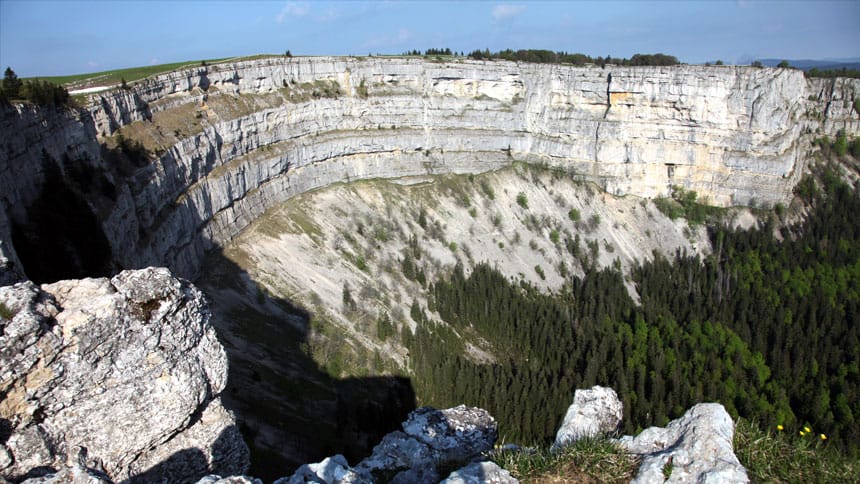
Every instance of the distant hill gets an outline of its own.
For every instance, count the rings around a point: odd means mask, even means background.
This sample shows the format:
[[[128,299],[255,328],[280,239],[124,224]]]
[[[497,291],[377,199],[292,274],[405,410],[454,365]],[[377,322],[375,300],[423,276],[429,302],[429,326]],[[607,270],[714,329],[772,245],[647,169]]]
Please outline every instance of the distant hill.
[[[860,57],[856,58],[834,59],[817,60],[803,59],[799,60],[781,59],[760,59],[761,63],[766,66],[774,67],[784,60],[787,60],[790,66],[804,70],[808,70],[814,68],[821,70],[836,69],[846,68],[849,69],[860,69]]]

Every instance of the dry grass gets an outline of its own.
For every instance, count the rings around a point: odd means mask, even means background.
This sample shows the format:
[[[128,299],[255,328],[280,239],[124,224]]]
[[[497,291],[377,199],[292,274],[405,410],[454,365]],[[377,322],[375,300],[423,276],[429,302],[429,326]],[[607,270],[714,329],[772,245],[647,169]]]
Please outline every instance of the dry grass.
[[[586,439],[577,442],[556,452],[552,452],[547,449],[539,449],[523,451],[503,451],[497,454],[494,459],[498,464],[509,471],[523,483],[557,484],[564,483],[619,483],[632,481],[639,466],[639,460],[634,456],[627,454],[614,443],[606,439]]]
[[[799,436],[796,430],[772,431],[764,431],[758,426],[744,419],[738,419],[734,442],[736,455],[746,468],[752,482],[787,483],[860,483],[860,459],[847,456],[831,447],[816,434],[808,434],[803,437]]]

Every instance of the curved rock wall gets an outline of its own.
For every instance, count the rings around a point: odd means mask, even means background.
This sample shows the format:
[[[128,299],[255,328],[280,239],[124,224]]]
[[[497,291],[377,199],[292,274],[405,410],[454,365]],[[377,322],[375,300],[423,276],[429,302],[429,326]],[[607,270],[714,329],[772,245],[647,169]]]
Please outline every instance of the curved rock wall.
[[[38,186],[39,170],[21,175],[18,166],[35,165],[42,146],[55,157],[70,150],[103,164],[98,143],[120,130],[146,128],[160,115],[194,107],[201,119],[198,128],[164,149],[157,160],[120,183],[115,202],[99,211],[116,262],[124,268],[166,264],[183,276],[194,276],[205,250],[227,242],[264,210],[296,194],[339,181],[445,172],[480,172],[501,166],[515,159],[558,167],[597,183],[610,193],[650,197],[667,194],[672,184],[696,191],[715,205],[785,202],[802,172],[810,136],[845,129],[854,136],[860,132],[860,119],[851,101],[860,94],[858,79],[806,80],[799,70],[720,66],[628,67],[582,67],[473,61],[443,63],[400,58],[271,58],[189,69],[159,76],[126,89],[95,96],[88,112],[63,117],[18,111],[4,115],[4,130],[33,134],[24,143],[13,135],[0,152],[0,188],[6,216],[22,216],[14,210],[33,199],[11,187],[26,177],[25,187]],[[210,109],[226,96],[256,107],[227,114]],[[7,222],[0,215],[0,249],[14,262]]]

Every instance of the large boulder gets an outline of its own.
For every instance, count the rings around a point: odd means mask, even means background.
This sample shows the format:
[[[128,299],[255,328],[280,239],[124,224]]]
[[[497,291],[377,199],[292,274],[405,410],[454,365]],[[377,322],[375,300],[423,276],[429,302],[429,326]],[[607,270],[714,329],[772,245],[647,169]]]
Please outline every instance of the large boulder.
[[[497,423],[487,411],[480,408],[461,405],[450,409],[439,410],[428,407],[423,407],[411,412],[403,427],[405,433],[423,443],[435,452],[438,459],[450,461],[466,461],[484,452],[492,449],[498,437]]]
[[[209,473],[240,474],[248,468],[249,452],[237,430],[232,414],[222,407],[219,397],[227,378],[227,358],[209,322],[209,310],[202,293],[187,282],[172,277],[167,269],[152,268],[123,272],[112,278],[73,280],[38,286],[29,281],[0,288],[0,300],[5,310],[0,322],[0,420],[9,438],[1,443],[0,475],[14,480],[55,473],[74,449],[83,448],[87,467],[101,469],[113,480],[166,481],[193,481]]]
[[[617,430],[623,417],[623,408],[622,403],[613,389],[599,386],[595,386],[589,389],[579,389],[575,391],[574,400],[568,409],[556,437],[553,448],[557,449],[581,439],[600,436],[611,433]]]
[[[722,405],[715,403],[702,403],[694,406],[680,418],[672,421],[664,428],[650,427],[635,437],[625,436],[618,441],[629,452],[642,455],[643,460],[634,483],[745,483],[749,481],[746,471],[734,454],[733,447],[734,423]]]

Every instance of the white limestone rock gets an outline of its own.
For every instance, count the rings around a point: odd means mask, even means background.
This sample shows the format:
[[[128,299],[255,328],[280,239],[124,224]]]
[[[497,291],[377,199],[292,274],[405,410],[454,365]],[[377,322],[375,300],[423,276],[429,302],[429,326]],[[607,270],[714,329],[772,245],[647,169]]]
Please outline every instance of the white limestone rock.
[[[69,467],[64,467],[57,471],[38,477],[29,478],[23,481],[22,484],[113,484],[113,482],[103,473],[77,465]]]
[[[438,410],[428,407],[423,407],[411,412],[403,427],[405,433],[430,447],[440,459],[451,461],[467,461],[482,453],[492,449],[498,437],[497,422],[487,411],[479,408],[461,405],[450,409]]]
[[[340,454],[329,457],[318,463],[310,464],[306,464],[300,467],[292,476],[275,480],[273,484],[302,484],[306,483],[323,484],[357,484],[372,483],[373,479],[367,475],[361,474],[352,469],[344,457]]]
[[[362,460],[355,468],[371,473],[382,471],[387,473],[417,467],[434,466],[437,456],[429,446],[402,432],[396,431],[385,435],[380,443],[375,446],[370,456]]]
[[[435,483],[440,479],[436,467],[439,462],[467,463],[474,458],[492,449],[498,436],[497,422],[483,409],[461,405],[450,409],[439,410],[429,407],[422,407],[412,412],[403,424],[403,432],[397,431],[387,434],[371,453],[354,468],[361,474],[367,476],[393,475],[392,482]]]
[[[502,468],[493,462],[475,462],[465,467],[453,472],[444,480],[439,484],[517,484],[519,481],[515,478],[506,470]]]
[[[595,386],[589,389],[576,389],[574,397],[574,401],[568,409],[561,425],[557,433],[553,448],[555,449],[568,445],[581,439],[600,436],[611,433],[617,430],[623,417],[623,406],[615,391],[607,387]]]
[[[209,475],[197,481],[197,484],[263,484],[263,481],[259,479],[242,475],[236,476],[222,477],[218,475]]]
[[[745,469],[734,454],[733,447],[734,423],[722,405],[715,403],[700,403],[691,408],[680,418],[672,421],[664,428],[650,427],[635,437],[625,436],[619,440],[620,445],[631,453],[642,455],[643,461],[634,482],[643,484],[648,483],[748,483],[749,479]],[[671,473],[667,480],[664,475],[664,468],[668,469],[671,464]]]
[[[73,448],[85,447],[91,462],[100,462],[111,479],[175,480],[197,478],[210,472],[240,473],[248,467],[248,450],[235,427],[233,416],[222,407],[218,395],[225,386],[227,375],[226,355],[209,323],[209,310],[202,293],[187,282],[172,277],[167,269],[151,268],[121,273],[111,279],[89,279],[62,281],[37,287],[30,281],[0,288],[0,300],[12,313],[11,319],[0,319],[0,391],[5,397],[0,404],[0,417],[8,421],[12,431],[6,445],[14,461],[1,472],[12,479],[26,475],[31,469],[42,466],[59,468]]]

